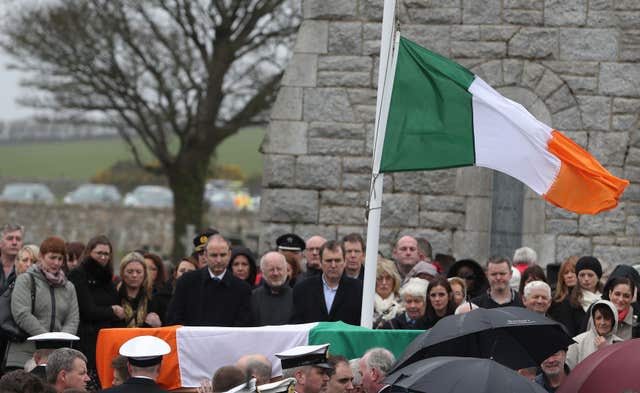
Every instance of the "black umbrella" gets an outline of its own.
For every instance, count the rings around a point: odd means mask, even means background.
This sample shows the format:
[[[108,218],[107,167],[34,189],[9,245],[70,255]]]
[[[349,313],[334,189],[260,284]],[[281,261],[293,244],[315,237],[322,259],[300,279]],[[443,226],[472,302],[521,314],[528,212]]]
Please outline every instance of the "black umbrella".
[[[477,309],[465,314],[448,316],[442,319],[431,329],[415,338],[396,362],[392,372],[419,360],[437,356],[460,356],[492,359],[510,368],[515,369],[538,366],[548,357],[559,350],[567,347],[575,342],[565,332],[562,325],[540,314],[521,307],[504,307],[492,309]]]
[[[412,392],[429,393],[510,393],[514,392],[521,393],[546,393],[545,388],[519,375],[515,372],[491,360],[465,357],[434,357],[413,363],[391,374],[385,378],[384,382],[393,386],[393,391],[404,389]]]

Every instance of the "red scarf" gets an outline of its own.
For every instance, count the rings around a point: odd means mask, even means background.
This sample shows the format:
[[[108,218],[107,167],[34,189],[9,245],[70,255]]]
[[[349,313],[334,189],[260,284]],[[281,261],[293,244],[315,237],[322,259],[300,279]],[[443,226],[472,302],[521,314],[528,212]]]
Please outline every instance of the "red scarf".
[[[620,311],[618,311],[618,319],[619,323],[623,321],[626,317],[630,309],[630,307],[628,307],[624,310]]]

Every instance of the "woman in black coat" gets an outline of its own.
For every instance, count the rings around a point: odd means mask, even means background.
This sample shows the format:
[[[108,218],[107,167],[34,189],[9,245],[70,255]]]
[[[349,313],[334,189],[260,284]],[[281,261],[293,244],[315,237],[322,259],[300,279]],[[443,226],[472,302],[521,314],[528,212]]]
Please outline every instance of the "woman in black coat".
[[[119,302],[119,298],[113,280],[113,266],[112,262],[113,248],[108,238],[104,236],[97,236],[90,240],[83,254],[81,264],[69,273],[69,280],[75,285],[80,313],[80,321],[78,332],[80,339],[79,348],[86,356],[88,360],[87,367],[93,379],[97,382],[96,367],[96,353],[95,349],[99,330],[103,328],[122,327],[125,315],[122,307]]]

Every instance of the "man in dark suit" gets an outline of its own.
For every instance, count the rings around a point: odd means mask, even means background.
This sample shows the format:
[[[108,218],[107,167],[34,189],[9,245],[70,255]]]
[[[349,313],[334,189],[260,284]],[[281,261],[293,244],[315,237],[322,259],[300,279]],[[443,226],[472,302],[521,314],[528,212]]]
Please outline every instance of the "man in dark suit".
[[[159,387],[156,381],[158,377],[161,363],[163,355],[168,354],[171,350],[170,346],[162,339],[152,336],[138,336],[129,340],[122,345],[119,350],[120,355],[125,356],[128,361],[128,370],[132,376],[120,385],[104,390],[104,392],[115,393],[163,393],[168,391]]]
[[[292,323],[304,323],[320,321],[341,321],[358,326],[360,322],[362,295],[362,284],[359,280],[347,277],[343,273],[345,268],[344,249],[342,243],[335,241],[328,241],[321,247],[320,252],[322,274],[307,278],[294,287],[293,296],[294,303],[292,319]]]
[[[183,274],[177,282],[174,295],[168,309],[167,324],[180,324],[188,326],[250,326],[251,320],[250,300],[251,296],[251,288],[247,283],[233,276],[227,268],[230,258],[230,249],[229,244],[219,233],[209,237],[205,248],[207,261],[207,266],[203,268]]]

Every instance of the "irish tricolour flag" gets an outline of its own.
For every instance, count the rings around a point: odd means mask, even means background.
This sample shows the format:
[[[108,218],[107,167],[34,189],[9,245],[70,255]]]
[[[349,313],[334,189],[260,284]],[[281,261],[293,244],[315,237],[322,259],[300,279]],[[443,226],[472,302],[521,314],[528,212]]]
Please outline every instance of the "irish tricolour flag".
[[[387,76],[393,82],[379,172],[439,169],[474,165],[493,169],[507,174],[521,181],[554,205],[579,213],[593,214],[615,207],[628,182],[612,175],[586,151],[558,131],[539,121],[521,105],[501,95],[481,79],[460,65],[428,50],[401,36],[396,42],[393,72]]]

